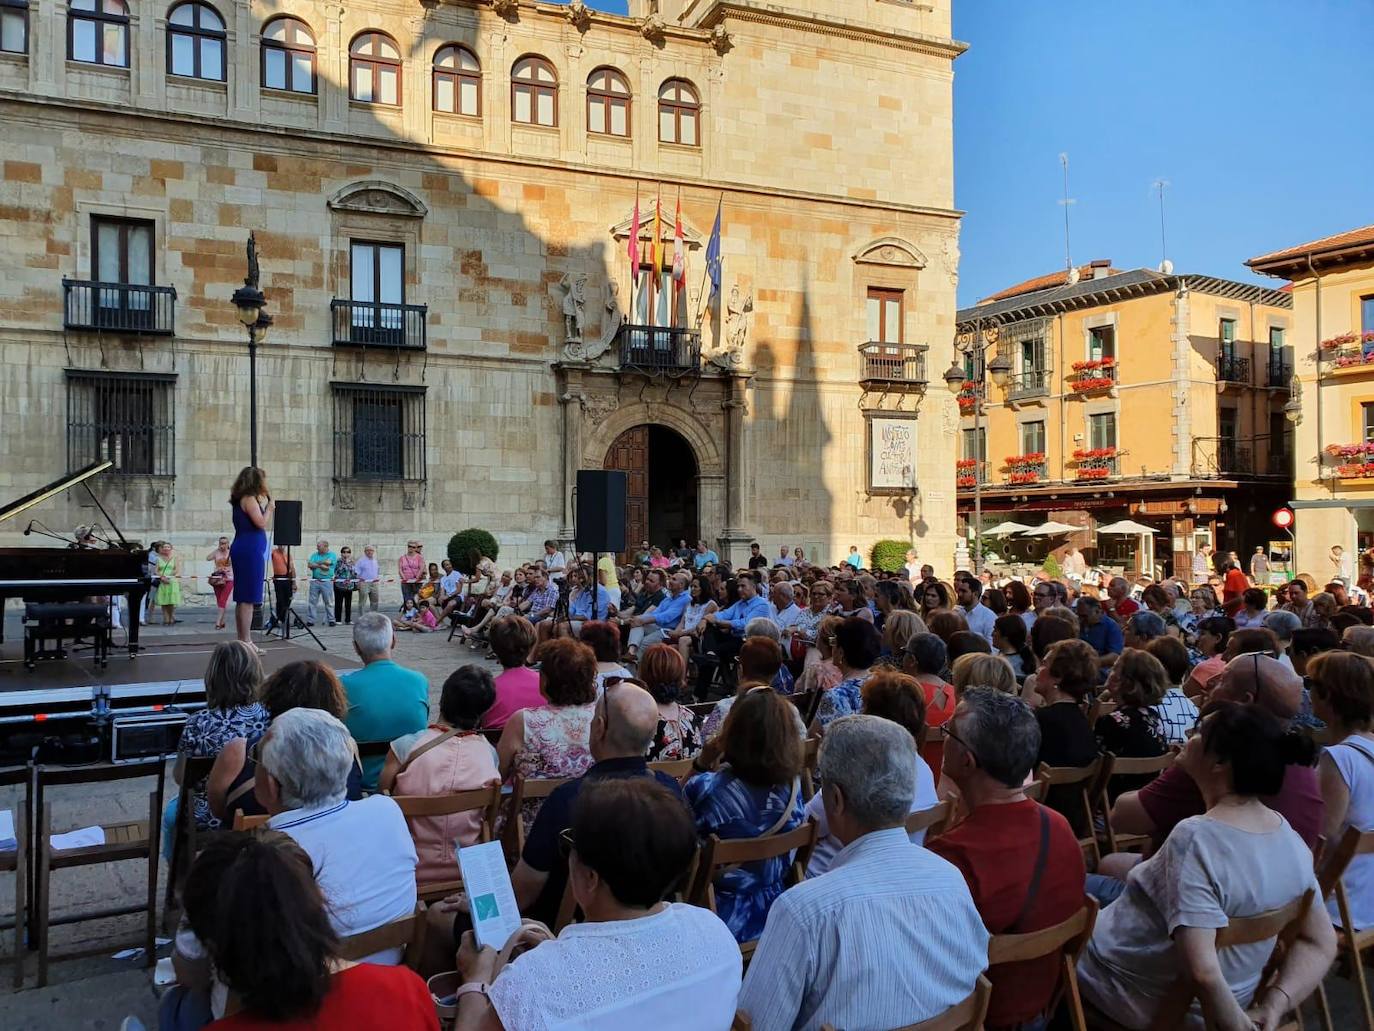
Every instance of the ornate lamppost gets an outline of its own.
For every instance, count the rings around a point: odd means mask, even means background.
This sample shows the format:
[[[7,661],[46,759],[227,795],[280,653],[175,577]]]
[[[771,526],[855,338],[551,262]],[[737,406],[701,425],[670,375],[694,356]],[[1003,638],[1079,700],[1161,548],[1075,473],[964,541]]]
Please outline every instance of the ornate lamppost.
[[[257,346],[264,341],[273,320],[264,310],[266,299],[259,286],[259,266],[254,232],[250,232],[247,244],[247,273],[243,286],[234,292],[232,300],[237,310],[238,319],[247,329],[249,340],[250,377],[250,464],[254,467],[258,466],[256,359]]]

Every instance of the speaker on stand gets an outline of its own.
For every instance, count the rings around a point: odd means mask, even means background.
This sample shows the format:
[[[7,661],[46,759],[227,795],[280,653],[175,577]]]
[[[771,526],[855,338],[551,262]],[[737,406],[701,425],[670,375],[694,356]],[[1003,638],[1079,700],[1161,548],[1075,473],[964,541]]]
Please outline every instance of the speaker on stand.
[[[303,503],[298,500],[283,500],[276,503],[273,525],[273,544],[285,547],[288,570],[292,569],[291,548],[302,545]],[[287,595],[284,616],[279,623],[283,641],[289,640],[293,629],[304,630],[312,637],[322,650],[326,650],[322,642],[292,608],[291,599],[295,585],[293,580]],[[273,616],[277,614],[276,594],[277,580],[274,574],[272,578],[273,592]],[[254,629],[258,628],[256,611]]]
[[[594,560],[602,553],[622,553],[626,546],[626,519],[627,473],[619,470],[577,470],[575,497],[575,548],[579,555],[585,552],[593,552]],[[593,616],[597,617],[595,598],[597,584],[595,568],[589,574],[589,585],[593,593]]]

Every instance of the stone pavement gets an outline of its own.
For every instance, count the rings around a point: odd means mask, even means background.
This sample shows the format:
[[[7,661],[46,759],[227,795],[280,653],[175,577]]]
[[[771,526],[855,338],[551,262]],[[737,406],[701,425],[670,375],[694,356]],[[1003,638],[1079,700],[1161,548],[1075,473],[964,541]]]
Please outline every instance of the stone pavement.
[[[135,959],[115,960],[112,954],[136,944],[141,934],[140,917],[131,916],[52,928],[52,953],[89,952],[84,958],[58,960],[50,965],[50,985],[35,989],[36,956],[28,953],[26,988],[18,993],[11,992],[11,966],[0,961],[0,1031],[103,1031],[116,1028],[125,1016],[135,1014],[151,1028],[156,1026],[158,996],[151,983],[151,973]],[[137,900],[143,889],[145,869],[139,861],[54,874],[53,911],[60,912],[112,904],[115,899]],[[138,819],[147,815],[147,794],[138,781],[133,786],[116,784],[66,790],[53,796],[54,824],[59,831],[95,823]],[[481,659],[481,653],[446,639],[447,633],[419,634],[398,632],[397,661],[423,672],[430,681],[432,710],[436,709],[443,680],[459,665],[477,661],[496,671],[497,665]],[[1326,981],[1337,1027],[1356,1027],[1359,1023],[1357,998],[1349,982],[1331,975]],[[178,611],[184,622],[169,628],[155,626],[144,629],[150,642],[160,636],[202,633],[213,629],[214,609],[189,607]],[[330,651],[351,651],[350,629],[342,625],[314,628]],[[9,918],[14,885],[12,874],[0,874],[0,913]],[[8,960],[12,939],[9,931],[0,936],[0,954]],[[0,789],[0,806],[13,806],[15,797],[13,789]],[[13,617],[8,633],[18,630],[17,617]],[[298,643],[314,646],[302,632]],[[165,885],[165,864],[160,877]],[[164,945],[158,955],[169,953]]]

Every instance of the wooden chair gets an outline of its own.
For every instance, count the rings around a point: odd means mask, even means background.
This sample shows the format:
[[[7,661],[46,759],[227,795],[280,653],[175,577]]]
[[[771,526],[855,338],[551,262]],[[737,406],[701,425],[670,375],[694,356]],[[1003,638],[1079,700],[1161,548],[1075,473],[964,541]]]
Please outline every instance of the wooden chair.
[[[748,1014],[742,1010],[737,1010],[731,1025],[730,1031],[752,1031],[753,1026],[752,1021]]]
[[[504,851],[509,865],[513,867],[524,849],[525,833],[520,815],[524,801],[545,799],[556,789],[573,778],[536,778],[528,779],[516,774],[508,802],[508,814],[501,836]]]
[[[49,953],[49,929],[51,925],[74,923],[138,913],[145,914],[143,965],[151,967],[156,959],[155,948],[161,820],[167,763],[162,757],[125,764],[70,768],[39,766],[34,768],[34,784],[37,839],[34,908],[37,921],[35,937],[38,951],[38,986],[47,985]],[[104,844],[60,850],[51,848],[52,810],[45,796],[50,787],[114,782],[153,777],[155,786],[149,795],[147,820],[100,825],[104,835]],[[147,862],[146,893],[142,902],[66,914],[54,919],[50,913],[51,879],[53,871],[141,859]]]
[[[1096,898],[1086,895],[1083,907],[1068,919],[1052,927],[1029,933],[993,935],[989,943],[989,967],[1007,963],[1020,962],[1056,954],[1060,954],[1060,973],[1059,984],[1049,1006],[1049,1012],[1054,1014],[1062,1000],[1067,999],[1070,1020],[1075,1031],[1086,1031],[1086,1022],[1076,974],[1076,964],[1092,933],[1099,907]]]
[[[803,801],[808,801],[815,795],[815,776],[818,765],[819,748],[821,739],[817,737],[808,737],[804,743],[803,766],[801,774],[801,794]]]
[[[718,705],[718,702],[713,701],[709,702],[698,702],[685,705],[685,708],[704,719],[710,715]]]
[[[24,785],[25,789],[14,812],[14,832],[16,844],[14,852],[0,852],[0,872],[13,872],[15,882],[13,927],[14,931],[13,986],[16,991],[22,987],[24,978],[24,962],[27,950],[25,940],[26,902],[30,869],[28,863],[30,843],[28,836],[30,807],[32,798],[32,771],[27,765],[0,770],[0,787]],[[11,925],[7,922],[0,926],[6,928]]]
[[[238,810],[235,814],[232,830],[236,831],[253,832],[267,830],[267,825],[270,818],[268,814],[262,814],[250,815]]]
[[[746,863],[762,861],[794,853],[791,863],[784,877],[785,884],[789,887],[804,879],[807,865],[817,840],[817,823],[807,819],[802,825],[789,832],[753,838],[721,840],[716,834],[710,835],[701,853],[694,884],[687,899],[691,903],[716,912],[715,895],[715,881],[730,869]],[[739,944],[746,961],[757,947],[757,940]]]
[[[985,976],[980,974],[973,992],[963,1001],[941,1014],[918,1023],[898,1028],[893,1031],[981,1031],[990,999],[992,986]],[[822,1025],[821,1031],[837,1031],[832,1025]]]
[[[1111,755],[1099,756],[1091,764],[1081,767],[1054,767],[1041,763],[1036,779],[1045,782],[1046,798],[1054,788],[1079,786],[1083,810],[1085,836],[1080,836],[1078,840],[1089,870],[1095,869],[1101,855],[1094,828],[1094,816],[1099,807],[1102,782],[1111,775]]]
[[[1048,785],[1046,781],[1038,777],[1029,785],[1022,789],[1027,798],[1043,804]]]
[[[367,789],[366,784],[366,761],[370,759],[380,759],[383,764],[390,751],[391,741],[375,741],[355,742],[360,764],[363,768],[364,774],[364,794],[376,793],[376,789]]]
[[[379,927],[343,938],[340,943],[339,958],[348,961],[359,961],[380,951],[396,948],[403,949],[403,961],[405,965],[418,972],[422,957],[426,926],[426,907],[423,901],[417,901],[414,913],[409,916],[390,922]]]
[[[925,841],[928,842],[944,831],[953,813],[953,803],[947,799],[933,807],[910,814],[905,821],[906,834],[910,835],[922,830],[926,831]]]
[[[1172,766],[1178,753],[1168,749],[1163,755],[1149,758],[1125,758],[1112,756],[1110,768],[1103,784],[1103,794],[1100,804],[1106,816],[1105,825],[1105,837],[1109,852],[1122,852],[1143,847],[1151,841],[1150,835],[1116,833],[1112,827],[1110,819],[1110,807],[1108,787],[1114,778],[1128,776],[1158,775]]]
[[[449,816],[479,810],[481,814],[478,842],[483,843],[492,841],[502,795],[499,783],[487,787],[431,796],[413,796],[401,795],[391,796],[407,819]],[[444,898],[462,887],[461,876],[447,880],[418,884],[418,894],[422,903]]]
[[[1348,898],[1341,879],[1355,857],[1374,853],[1374,831],[1362,832],[1352,826],[1345,833],[1322,866],[1317,879],[1324,899],[1334,894],[1341,925],[1336,927],[1338,954],[1346,953],[1353,979],[1358,990],[1366,1029],[1374,1031],[1374,1009],[1363,964],[1363,952],[1374,944],[1374,929],[1352,932],[1346,929],[1353,927]],[[1333,1024],[1324,985],[1319,984],[1316,992],[1317,1006],[1325,1028],[1331,1031]]]
[[[668,775],[682,784],[694,774],[693,763],[694,759],[689,759],[655,761],[648,763],[650,769]]]
[[[1087,715],[1087,719],[1090,727],[1095,727],[1097,719],[1113,712],[1118,708],[1118,702],[1107,700],[1094,700],[1089,707]]]
[[[498,745],[505,728],[483,728],[481,733],[493,747]]]
[[[177,801],[177,810],[173,832],[172,854],[168,864],[167,882],[164,894],[164,927],[171,916],[191,865],[202,844],[201,840],[208,833],[198,829],[193,812],[193,801],[196,787],[208,777],[215,761],[215,757],[188,757],[183,755],[178,757],[175,768],[180,779]]]
[[[823,694],[819,688],[789,696],[789,700],[796,706],[798,712],[804,726],[810,727],[814,719]]]

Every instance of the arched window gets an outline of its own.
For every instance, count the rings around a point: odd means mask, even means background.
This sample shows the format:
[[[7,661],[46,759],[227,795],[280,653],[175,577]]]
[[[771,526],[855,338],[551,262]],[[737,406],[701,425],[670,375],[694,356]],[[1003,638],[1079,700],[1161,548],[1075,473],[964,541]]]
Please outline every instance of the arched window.
[[[264,27],[262,34],[262,87],[269,89],[308,94],[316,93],[316,47],[313,35],[305,23],[294,18],[282,17],[273,20]]]
[[[189,2],[173,7],[168,18],[168,70],[170,74],[217,81],[225,80],[225,59],[226,35],[224,23],[216,11],[205,3]]]
[[[350,98],[355,101],[391,106],[401,106],[401,66],[399,49],[390,36],[377,32],[365,32],[356,37],[350,47]]]
[[[628,137],[630,133],[630,117],[631,93],[628,80],[618,71],[607,66],[594,70],[588,80],[587,107],[587,126],[590,133]]]
[[[23,54],[27,52],[28,18],[28,0],[0,0],[0,52]]]
[[[549,126],[557,126],[557,103],[558,79],[553,67],[548,61],[540,57],[531,56],[520,59],[515,65],[512,74],[512,119],[518,123]]]
[[[475,55],[466,48],[458,45],[446,45],[435,53],[433,72],[433,107],[435,111],[474,117],[481,116],[481,78],[480,65]]]
[[[685,80],[671,79],[663,84],[659,92],[659,138],[661,142],[693,146],[699,145],[699,128],[700,102],[695,88]]]
[[[73,61],[125,68],[129,67],[129,12],[123,0],[71,0],[68,10],[68,58]]]

